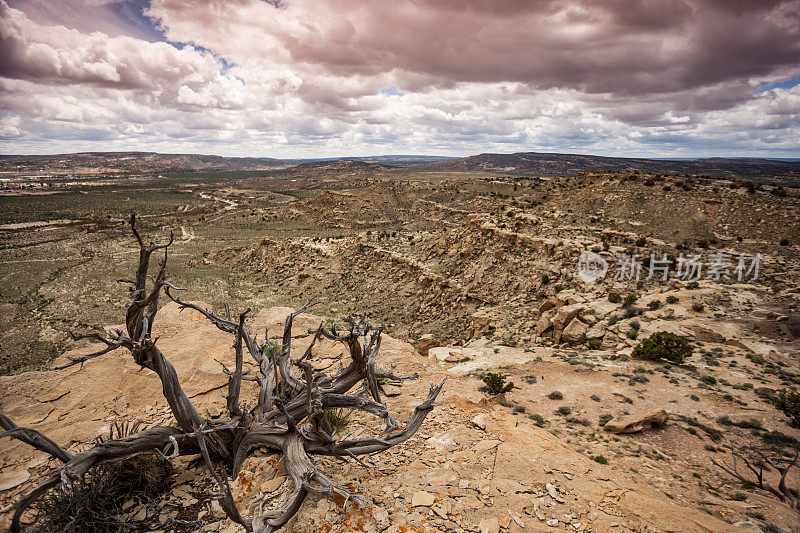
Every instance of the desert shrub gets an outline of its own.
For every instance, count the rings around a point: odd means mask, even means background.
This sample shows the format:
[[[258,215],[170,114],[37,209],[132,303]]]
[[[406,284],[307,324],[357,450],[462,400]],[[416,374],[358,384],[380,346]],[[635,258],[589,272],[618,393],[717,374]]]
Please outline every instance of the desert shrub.
[[[776,408],[783,412],[787,416],[789,417],[793,425],[800,428],[800,392],[796,389],[785,389],[778,392],[774,398],[773,402]]]
[[[728,415],[721,415],[717,420],[718,424],[725,425],[729,426],[734,424]]]
[[[635,293],[630,293],[625,296],[623,304],[624,306],[629,307],[631,306],[637,301],[638,297]]]
[[[632,339],[636,339],[638,335],[638,329],[632,328],[628,331],[627,336],[628,338],[634,340]]]
[[[647,304],[648,309],[652,310],[656,310],[660,308],[662,303],[658,300],[652,300]]]
[[[609,326],[613,325],[620,321],[622,319],[617,315],[611,315],[608,320],[608,322]]]
[[[667,295],[666,302],[669,304],[674,304],[678,302],[679,300],[678,296],[670,295],[668,297]]]
[[[632,354],[634,358],[648,360],[665,360],[680,364],[691,355],[692,349],[687,338],[673,333],[661,331],[653,334],[649,337],[641,341],[634,349]]]
[[[537,426],[542,427],[546,424],[546,421],[542,415],[538,414],[530,414],[529,417]]]
[[[788,446],[795,448],[800,447],[800,441],[794,437],[786,435],[780,431],[774,430],[776,431],[762,433],[762,439],[766,445],[774,449],[782,449]]]
[[[692,306],[692,310],[696,312],[703,312],[704,310],[704,306],[703,304],[699,302],[695,302]]]
[[[350,416],[352,410],[340,408],[341,409],[328,409],[325,411],[325,415],[332,428],[337,431],[340,431],[348,425]]]
[[[589,426],[592,424],[586,419],[582,419],[577,417],[569,416],[565,418],[565,421],[570,424],[576,424],[585,426]]]
[[[607,458],[606,458],[602,455],[596,455],[598,456],[594,456],[592,459],[600,464],[607,464],[608,462]]]
[[[627,306],[625,309],[625,316],[626,318],[630,318],[644,314],[643,313],[643,309],[639,308],[635,306]]]
[[[511,382],[506,382],[505,377],[501,374],[489,372],[479,375],[480,378],[485,384],[478,389],[481,391],[493,395],[501,394],[509,391],[514,388],[514,384]]]
[[[647,239],[644,237],[640,237],[636,239],[635,244],[638,247],[642,247],[646,245],[647,243]]]
[[[590,397],[590,399],[596,402],[600,402],[601,400],[601,399],[598,395],[594,394],[593,393]]]
[[[548,398],[552,400],[559,400],[563,399],[563,394],[559,391],[555,390],[548,394]]]
[[[621,302],[622,298],[620,294],[616,292],[610,292],[608,295],[608,301],[612,303],[617,303]]]
[[[696,281],[692,281],[687,284],[687,289],[691,290],[695,290],[699,288],[699,283]]]
[[[743,420],[736,423],[735,425],[741,428],[748,429],[762,429],[763,426],[761,421],[757,419],[751,418],[752,419]]]
[[[159,455],[147,454],[117,462],[103,464],[91,470],[85,479],[75,481],[69,490],[53,490],[35,505],[38,512],[33,531],[44,532],[56,531],[72,533],[93,532],[122,532],[130,531],[136,527],[127,519],[123,518],[122,506],[131,498],[146,500],[156,498],[169,489],[172,469],[168,460]]]
[[[710,385],[714,385],[718,383],[715,377],[708,375],[704,375],[706,376],[702,376],[701,381],[706,384]]]
[[[602,341],[599,339],[594,339],[587,342],[587,347],[592,350],[600,350],[602,347]]]
[[[601,426],[605,426],[609,421],[613,419],[613,415],[607,413],[599,415],[599,416],[598,422],[600,427]]]
[[[629,379],[629,385],[633,386],[634,385],[638,383],[642,383],[641,384],[649,382],[649,378],[643,375],[635,375]]]
[[[561,405],[554,413],[562,416],[566,416],[571,414],[571,409],[569,406]]]

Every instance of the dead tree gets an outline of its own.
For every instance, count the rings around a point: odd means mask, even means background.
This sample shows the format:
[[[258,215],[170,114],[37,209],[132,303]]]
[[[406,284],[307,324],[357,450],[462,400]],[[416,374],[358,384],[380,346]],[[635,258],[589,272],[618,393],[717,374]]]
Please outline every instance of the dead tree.
[[[767,452],[757,449],[748,449],[746,453],[734,452],[731,465],[724,461],[718,462],[712,458],[712,463],[734,478],[745,486],[755,487],[768,492],[800,514],[800,500],[797,491],[786,486],[786,477],[791,468],[797,465],[800,454],[800,446],[795,446],[792,452],[778,450]],[[778,477],[777,485],[773,486],[764,481],[765,473],[772,469],[776,470]],[[739,468],[740,462],[746,467],[747,471],[742,472]]]
[[[6,431],[1,435],[16,438],[58,459],[64,465],[48,474],[44,481],[22,498],[12,519],[12,530],[19,531],[21,517],[27,508],[51,489],[67,490],[95,466],[144,454],[158,453],[170,457],[201,454],[219,489],[215,495],[228,517],[251,532],[275,532],[296,514],[308,494],[336,495],[364,506],[368,501],[316,469],[310,457],[317,455],[351,458],[363,465],[358,456],[380,453],[412,437],[423,423],[443,385],[432,386],[424,402],[417,406],[404,428],[397,425],[381,398],[380,378],[403,379],[392,372],[376,372],[382,327],[374,327],[365,319],[343,318],[348,327],[342,331],[320,325],[314,332],[312,343],[297,360],[292,355],[292,326],[294,318],[317,302],[313,299],[287,317],[281,343],[270,343],[266,335],[263,344],[243,326],[249,310],[232,319],[228,308],[226,318],[182,300],[173,294],[180,289],[166,281],[167,251],[172,242],[146,244],[137,230],[135,214],[129,223],[140,248],[138,266],[134,279],[120,281],[130,285],[131,302],[125,316],[126,332],[114,330],[105,337],[96,333],[73,336],[77,339],[88,338],[106,344],[102,350],[70,359],[58,369],[82,364],[118,348],[128,349],[138,365],[157,373],[177,427],[155,426],[124,438],[108,440],[80,453],[72,454],[36,430],[20,427],[0,412],[0,426]],[[158,347],[152,333],[162,292],[183,309],[193,309],[235,339],[235,367],[221,369],[228,377],[226,418],[206,420],[185,395],[175,370]],[[234,501],[228,480],[238,474],[246,458],[258,448],[282,455],[293,490],[277,509],[252,517],[242,516]],[[341,408],[359,410],[383,419],[386,430],[372,438],[337,441],[325,410]],[[332,375],[314,371],[308,360],[315,342],[322,337],[343,343],[349,351],[350,362]],[[256,378],[259,395],[251,407],[240,401],[245,349],[260,369]],[[151,255],[162,249],[164,254],[153,277],[149,276]],[[364,390],[353,392],[354,388],[366,382]]]

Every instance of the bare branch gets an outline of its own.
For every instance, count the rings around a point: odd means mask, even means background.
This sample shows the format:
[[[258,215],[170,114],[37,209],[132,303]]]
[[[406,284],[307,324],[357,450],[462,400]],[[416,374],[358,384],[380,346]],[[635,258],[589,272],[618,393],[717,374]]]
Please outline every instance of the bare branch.
[[[141,251],[134,280],[120,280],[132,286],[125,321],[126,333],[116,330],[104,336],[99,333],[71,334],[74,340],[89,339],[105,344],[103,349],[71,359],[58,370],[79,364],[121,347],[130,350],[135,363],[156,373],[161,381],[163,394],[179,427],[156,426],[127,436],[121,425],[116,436],[74,455],[34,429],[18,427],[0,412],[0,426],[6,431],[0,435],[17,439],[46,452],[64,463],[50,478],[26,496],[14,516],[13,527],[19,527],[23,513],[34,501],[61,482],[67,488],[98,465],[155,453],[167,459],[199,453],[219,486],[217,497],[228,516],[249,531],[272,532],[282,527],[299,509],[308,494],[337,495],[363,506],[369,502],[317,470],[309,457],[314,454],[351,458],[366,468],[370,466],[358,456],[380,452],[411,438],[424,422],[445,382],[431,388],[425,401],[416,408],[404,428],[399,428],[381,398],[380,378],[400,382],[417,376],[399,377],[391,371],[376,371],[383,329],[374,327],[365,318],[342,317],[347,329],[338,332],[334,323],[329,330],[321,323],[300,359],[292,359],[292,330],[296,316],[320,302],[314,297],[286,317],[281,343],[272,343],[266,334],[263,345],[244,328],[248,308],[235,323],[231,318],[231,308],[226,302],[224,318],[174,296],[173,291],[184,290],[167,282],[167,252],[173,241],[172,233],[168,243],[145,243],[136,226],[135,214],[129,223]],[[228,376],[226,420],[205,420],[182,390],[176,371],[151,336],[162,291],[182,309],[196,310],[223,332],[234,335],[235,366],[231,371],[222,364],[222,372]],[[276,509],[251,518],[242,515],[233,500],[227,474],[237,475],[251,451],[260,448],[282,455],[294,489]],[[385,432],[372,438],[337,442],[326,409],[360,410],[386,420]],[[315,371],[311,363],[313,348],[321,337],[342,342],[348,349],[351,361],[332,375]],[[257,404],[246,412],[240,401],[242,381],[257,381],[259,388]],[[245,346],[258,366],[259,376],[244,376],[243,362]],[[154,276],[150,276],[150,259],[153,252],[165,250]],[[356,389],[365,381],[370,397]],[[296,368],[302,369],[302,377],[297,375]]]

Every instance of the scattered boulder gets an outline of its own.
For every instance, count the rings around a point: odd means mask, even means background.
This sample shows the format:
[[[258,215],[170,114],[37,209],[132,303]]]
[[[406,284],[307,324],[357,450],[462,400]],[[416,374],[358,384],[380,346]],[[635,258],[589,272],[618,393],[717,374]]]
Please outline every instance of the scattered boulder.
[[[625,434],[641,432],[647,429],[661,427],[668,421],[668,414],[664,409],[640,412],[617,420],[610,420],[604,427],[604,429],[616,434]]]
[[[552,327],[552,322],[547,314],[543,314],[539,320],[534,331],[537,336],[541,336],[545,331]]]
[[[579,320],[572,320],[562,332],[561,340],[570,343],[576,343],[588,333],[588,326]]]
[[[555,308],[557,306],[558,302],[556,299],[552,298],[547,298],[549,299],[546,299],[541,303],[539,307],[539,311],[543,313],[544,312],[551,309]]]
[[[424,356],[427,356],[430,349],[439,346],[439,344],[432,334],[428,333],[421,336],[418,341],[415,347],[418,353]]]

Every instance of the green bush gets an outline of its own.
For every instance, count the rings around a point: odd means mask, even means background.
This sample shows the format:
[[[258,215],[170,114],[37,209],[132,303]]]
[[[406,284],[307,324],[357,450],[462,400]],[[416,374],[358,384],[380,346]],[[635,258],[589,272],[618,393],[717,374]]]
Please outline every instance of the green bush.
[[[691,290],[695,290],[699,288],[699,283],[696,281],[692,281],[687,284],[687,289]]]
[[[607,414],[603,414],[599,415],[599,426],[605,426],[609,421],[613,419],[613,415],[609,414],[605,413]]]
[[[340,432],[348,425],[351,412],[353,411],[346,409],[341,408],[337,409],[325,409],[325,415],[330,425],[335,431]]]
[[[698,302],[694,302],[692,306],[692,310],[696,312],[702,312],[704,311],[704,307],[702,303]]]
[[[632,354],[634,358],[648,360],[665,360],[680,364],[692,354],[692,349],[687,338],[673,333],[661,331],[653,334],[649,337],[641,341],[634,349]]]
[[[607,464],[608,462],[607,458],[606,458],[602,455],[598,455],[594,457],[592,459],[600,464]]]
[[[787,416],[788,416],[795,427],[800,427],[800,391],[793,389],[785,389],[778,392],[773,401],[774,405]]]
[[[599,339],[594,339],[587,342],[587,347],[592,350],[598,350],[602,349],[602,341]]]
[[[623,305],[627,307],[631,306],[637,301],[638,297],[635,293],[631,293],[627,295],[626,295],[624,299]]]
[[[620,303],[622,299],[621,295],[619,293],[615,292],[610,292],[608,295],[608,301],[612,303]]]
[[[739,421],[735,425],[741,428],[748,429],[762,429],[763,425],[761,421],[757,419],[751,418],[750,419]]]
[[[529,417],[537,426],[542,427],[546,424],[546,421],[542,415],[538,414],[530,414]]]
[[[514,384],[511,382],[506,382],[505,377],[501,374],[489,372],[480,375],[479,377],[485,384],[478,389],[481,391],[493,395],[498,395],[510,391],[514,388]]]
[[[552,400],[559,400],[563,399],[563,394],[559,391],[555,390],[548,394],[548,398]]]
[[[571,408],[567,406],[563,405],[562,404],[554,413],[562,416],[566,416],[571,414]]]
[[[679,300],[678,296],[670,295],[668,297],[667,295],[666,302],[669,304],[674,304],[678,302]]]
[[[651,300],[647,305],[648,309],[652,310],[656,310],[660,308],[662,303],[658,300]]]

